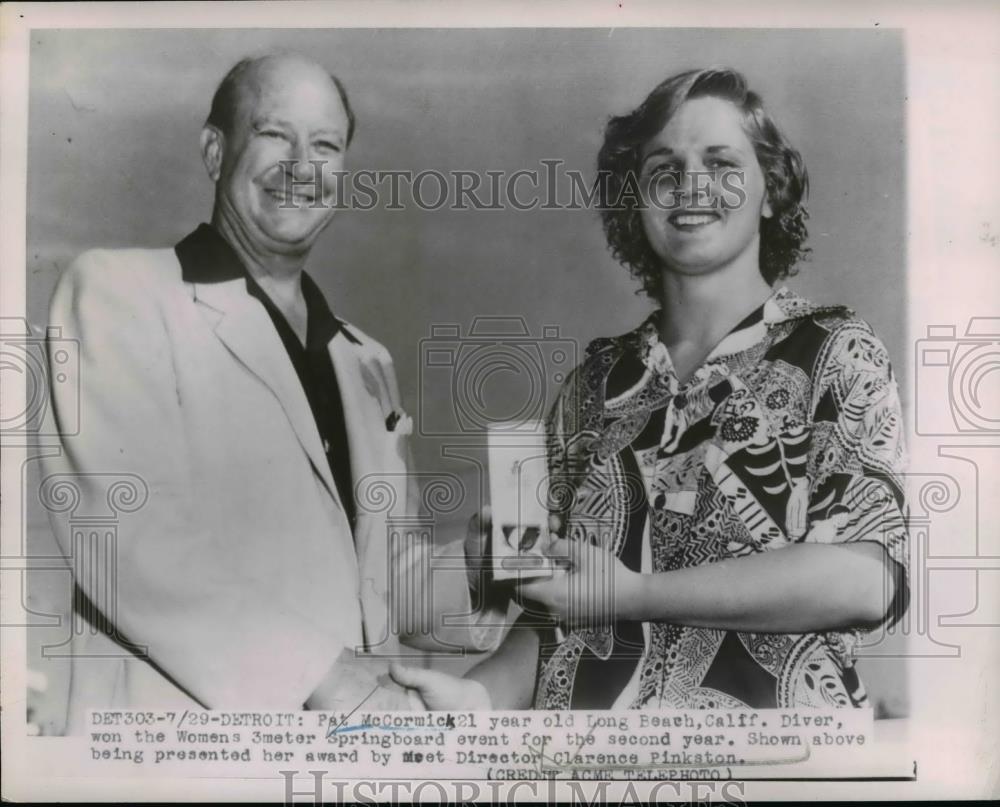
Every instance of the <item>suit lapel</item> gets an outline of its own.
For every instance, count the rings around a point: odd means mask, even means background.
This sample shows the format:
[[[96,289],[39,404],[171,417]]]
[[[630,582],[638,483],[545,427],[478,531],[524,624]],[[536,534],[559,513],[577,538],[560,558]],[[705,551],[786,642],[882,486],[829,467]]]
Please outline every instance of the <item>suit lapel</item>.
[[[331,496],[342,507],[322,445],[320,436],[306,395],[271,320],[263,306],[247,293],[244,279],[195,285],[195,300],[213,308],[217,314],[215,333],[231,352],[273,392],[278,399],[298,439]]]

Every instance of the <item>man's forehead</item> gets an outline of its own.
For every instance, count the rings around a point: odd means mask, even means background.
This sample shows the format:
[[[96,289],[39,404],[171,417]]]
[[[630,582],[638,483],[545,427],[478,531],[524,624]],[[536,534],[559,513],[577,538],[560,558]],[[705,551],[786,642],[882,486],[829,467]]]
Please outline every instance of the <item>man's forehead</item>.
[[[239,86],[240,118],[251,121],[259,117],[306,116],[327,121],[330,125],[346,123],[346,112],[339,92],[331,76],[320,66],[314,63],[295,58],[269,58],[256,64],[243,76]]]

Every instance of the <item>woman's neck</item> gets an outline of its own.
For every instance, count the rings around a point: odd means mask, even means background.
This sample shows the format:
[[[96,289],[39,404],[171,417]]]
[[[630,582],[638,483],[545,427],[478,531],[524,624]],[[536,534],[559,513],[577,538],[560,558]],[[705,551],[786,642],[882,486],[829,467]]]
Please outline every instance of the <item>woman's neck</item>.
[[[682,275],[676,272],[663,272],[662,315],[660,326],[660,339],[668,349],[675,375],[681,384],[686,383],[717,346],[739,322],[770,297],[772,291],[754,264],[752,272],[743,267],[740,272],[731,267],[702,275]]]
[[[684,275],[674,272],[664,272],[660,337],[668,348],[684,344],[709,350],[720,341],[742,320],[771,296],[772,290],[756,268],[753,273],[746,271],[734,272],[726,270],[699,275]]]

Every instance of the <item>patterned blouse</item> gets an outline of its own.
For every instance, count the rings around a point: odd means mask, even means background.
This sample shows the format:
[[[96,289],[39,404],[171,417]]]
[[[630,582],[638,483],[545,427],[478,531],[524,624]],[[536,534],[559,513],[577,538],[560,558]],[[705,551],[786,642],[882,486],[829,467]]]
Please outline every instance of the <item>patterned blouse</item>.
[[[623,337],[598,339],[589,345],[585,360],[564,385],[549,421],[552,493],[574,539],[588,536],[612,550],[633,571],[661,572],[770,551],[801,542],[876,541],[885,548],[896,576],[896,595],[884,622],[895,622],[906,608],[906,527],[904,518],[902,421],[896,386],[885,348],[870,327],[842,306],[818,307],[782,288],[727,336],[686,383],[679,384],[665,346],[658,340],[659,311]],[[691,627],[663,622],[617,622],[608,627],[577,629],[542,641],[535,697],[535,708],[776,708],[868,705],[864,688],[855,671],[853,651],[864,629],[802,634],[755,633]]]

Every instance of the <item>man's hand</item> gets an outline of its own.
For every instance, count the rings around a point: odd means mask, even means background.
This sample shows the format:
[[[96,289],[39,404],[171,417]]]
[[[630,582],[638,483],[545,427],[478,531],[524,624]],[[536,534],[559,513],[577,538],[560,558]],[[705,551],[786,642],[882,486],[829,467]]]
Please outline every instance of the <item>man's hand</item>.
[[[631,619],[636,610],[641,593],[642,575],[627,568],[617,556],[602,548],[581,540],[568,540],[551,535],[544,551],[555,567],[551,578],[526,581],[516,585],[519,598],[529,600],[542,606],[561,622],[569,626],[592,625],[610,625],[613,621]]]
[[[311,710],[341,711],[346,712],[352,711],[358,704],[364,702],[369,708],[388,711],[397,711],[423,708],[420,704],[387,676],[386,662],[380,658],[357,653],[350,649],[344,649],[327,674],[307,700],[306,707]]]
[[[390,674],[395,682],[402,686],[416,691],[429,710],[490,710],[492,706],[490,697],[485,687],[477,681],[457,677],[438,671],[414,667],[406,667],[394,662],[389,669]]]

